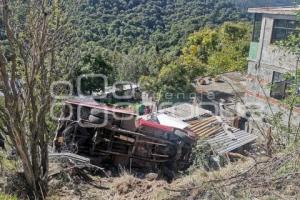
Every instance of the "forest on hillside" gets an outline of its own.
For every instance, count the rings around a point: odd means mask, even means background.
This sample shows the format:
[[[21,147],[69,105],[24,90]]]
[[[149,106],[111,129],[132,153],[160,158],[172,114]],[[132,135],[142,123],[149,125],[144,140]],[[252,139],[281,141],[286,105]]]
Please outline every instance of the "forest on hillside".
[[[112,69],[108,76],[114,77],[110,80],[124,80],[138,82],[141,76],[157,75],[164,64],[168,64],[172,61],[177,59],[182,53],[182,48],[190,34],[205,27],[217,27],[227,21],[247,21],[249,18],[243,9],[228,0],[168,0],[164,1],[150,0],[90,0],[80,5],[75,26],[78,31],[79,41],[82,42],[76,46],[81,50],[80,54],[76,58],[81,60],[72,77],[85,73],[96,73],[93,69],[101,67],[101,66],[95,67],[92,63],[82,62],[87,57],[101,57],[107,65],[103,66],[111,66]]]
[[[220,24],[226,21],[233,21],[239,19],[245,18],[245,15],[241,13],[233,4],[225,0],[208,0],[204,1],[186,0],[168,0],[164,1],[146,0],[132,0],[128,1],[120,0],[92,0],[81,6],[82,16],[82,20],[80,25],[84,31],[82,37],[88,41],[96,41],[100,46],[114,50],[127,52],[134,47],[142,46],[148,48],[153,46],[163,50],[179,50],[175,48],[183,42],[188,34],[207,25],[211,26]]]
[[[205,26],[215,26],[227,21],[245,20],[246,16],[245,10],[240,10],[242,8],[277,5],[290,5],[289,0],[257,0],[253,1],[247,0],[166,0],[162,1],[152,0],[90,0],[81,6],[81,22],[80,26],[84,30],[83,35],[84,39],[88,41],[97,41],[99,45],[109,49],[128,52],[132,47],[141,46],[155,46],[160,49],[167,50],[178,50],[177,46],[183,42],[188,34]]]
[[[263,6],[290,5],[291,2],[284,0],[174,0],[166,0],[162,1],[154,0],[87,0],[73,5],[69,9],[76,7],[76,12],[71,12],[70,21],[72,28],[71,33],[76,36],[69,50],[63,52],[58,62],[65,69],[72,69],[65,73],[65,79],[70,80],[75,80],[78,75],[90,73],[102,73],[108,76],[110,82],[117,80],[124,80],[138,82],[142,76],[158,76],[162,67],[172,63],[184,55],[183,49],[188,45],[188,41],[192,34],[206,28],[216,29],[221,26],[226,22],[245,22],[250,21],[251,17],[247,13],[245,8]],[[247,36],[243,37],[248,40],[252,24],[248,23],[248,27]],[[245,68],[245,61],[242,66],[236,66],[240,69]],[[6,40],[5,34],[1,33],[1,38]],[[247,45],[243,49],[243,55],[246,55],[244,49],[247,51]],[[206,64],[205,67],[213,67]],[[247,40],[242,43],[247,44]],[[65,7],[68,4],[66,0]]]
[[[166,0],[162,1],[152,0],[89,0],[80,5],[79,11],[76,15],[80,22],[76,25],[79,31],[78,35],[83,44],[81,46],[82,56],[94,57],[101,54],[103,59],[113,67],[113,75],[116,79],[138,81],[140,76],[158,73],[162,65],[170,62],[182,54],[182,49],[190,34],[200,30],[204,27],[210,27],[215,28],[229,21],[233,22],[248,21],[252,18],[247,13],[245,8],[252,7],[278,5],[290,5],[291,3],[285,0],[257,0],[253,1],[247,0]],[[85,67],[85,72],[89,71],[89,67]],[[76,74],[84,73],[79,70]],[[78,68],[83,68],[80,64]],[[158,60],[158,57],[164,58]]]

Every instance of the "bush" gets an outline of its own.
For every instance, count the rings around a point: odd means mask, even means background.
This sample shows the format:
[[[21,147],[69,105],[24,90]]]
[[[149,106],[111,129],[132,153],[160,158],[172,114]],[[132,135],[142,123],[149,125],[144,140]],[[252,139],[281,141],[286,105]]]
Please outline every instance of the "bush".
[[[8,195],[1,193],[0,194],[0,199],[3,200],[17,200],[17,197],[9,195]]]

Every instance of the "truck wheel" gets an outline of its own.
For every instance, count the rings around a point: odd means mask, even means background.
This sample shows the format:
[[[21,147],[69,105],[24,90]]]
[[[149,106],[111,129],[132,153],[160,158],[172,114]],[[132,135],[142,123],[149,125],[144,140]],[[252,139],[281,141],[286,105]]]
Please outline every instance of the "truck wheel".
[[[182,139],[182,141],[184,141],[186,143],[191,144],[195,142],[195,141],[184,132],[179,130],[175,130],[174,133],[175,135]]]
[[[90,138],[89,132],[84,128],[79,126],[78,123],[68,125],[65,129],[62,134],[63,134],[64,141],[63,141],[65,148],[69,151],[73,153],[78,153],[80,147],[82,147],[86,145]]]
[[[91,115],[92,115],[99,118],[105,118],[105,117],[109,119],[109,120],[113,119],[113,114],[110,112],[102,110],[94,109],[91,110]]]
[[[99,124],[104,123],[104,119],[99,117],[93,116],[95,115],[90,115],[89,117],[89,121],[90,123]]]
[[[105,118],[98,117],[91,115],[89,117],[89,122],[95,124],[100,124],[107,123],[104,125],[108,125],[112,124],[112,119],[109,119],[109,118],[105,120]]]
[[[81,107],[80,110],[80,118],[83,119],[88,119],[88,118],[90,114],[90,108],[85,107]]]

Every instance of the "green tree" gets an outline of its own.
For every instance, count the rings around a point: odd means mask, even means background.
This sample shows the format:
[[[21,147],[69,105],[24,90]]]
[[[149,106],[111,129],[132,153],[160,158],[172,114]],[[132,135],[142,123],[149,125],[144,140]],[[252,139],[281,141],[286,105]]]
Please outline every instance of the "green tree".
[[[50,2],[34,0],[30,1],[4,0],[0,2],[1,12],[1,21],[3,28],[4,40],[0,41],[0,86],[4,95],[4,102],[3,106],[0,110],[1,119],[0,126],[4,126],[4,130],[8,135],[11,142],[15,148],[22,163],[24,176],[31,191],[30,197],[37,199],[43,199],[47,196],[48,186],[48,144],[49,138],[47,126],[47,118],[49,114],[52,100],[50,89],[53,82],[63,76],[64,71],[57,63],[57,56],[63,51],[72,38],[70,31],[70,8],[75,13],[76,4],[72,4],[68,1],[55,0]]]
[[[247,59],[250,37],[249,23],[239,23],[225,22],[221,27],[217,28],[206,28],[195,33],[190,36],[186,45],[183,49],[179,60],[192,74],[199,75],[215,75],[227,72],[234,71],[241,71],[246,69],[247,63]]]
[[[159,100],[165,100],[166,94],[188,93],[193,91],[192,87],[192,83],[195,78],[199,76],[214,75],[232,71],[243,71],[246,67],[250,36],[249,23],[236,23],[228,22],[217,28],[213,28],[207,27],[190,35],[187,40],[186,45],[181,49],[182,54],[172,62],[166,63],[161,63],[162,67],[158,67],[159,73],[149,74],[140,78],[141,85],[149,92],[154,94],[159,97]]]
[[[95,48],[104,48],[108,55],[102,57],[113,67],[116,79],[136,81],[142,76],[151,76],[153,70],[157,74],[162,65],[158,66],[156,62],[160,62],[153,50],[154,48],[159,50],[159,56],[163,58],[168,57],[176,59],[181,53],[181,48],[185,43],[189,34],[204,27],[210,27],[213,29],[227,21],[233,21],[248,20],[244,10],[237,6],[236,2],[225,0],[213,0],[199,1],[193,0],[171,1],[162,1],[148,0],[142,1],[134,0],[130,1],[118,0],[99,0],[95,1],[84,1],[81,5],[80,12],[74,14],[81,20],[76,20],[77,34],[83,43],[92,43]],[[191,75],[202,74],[207,66],[207,59],[204,53],[197,53],[206,60],[199,63],[199,60],[194,57],[187,58],[186,62],[190,64],[184,66],[188,68]],[[215,65],[223,65],[222,62],[211,63]]]
[[[107,78],[107,84],[111,84],[112,82],[113,77],[114,73],[113,72],[113,68],[105,61],[100,53],[97,53],[93,54],[88,54],[84,56],[82,61],[82,65],[78,65],[80,66],[76,75],[78,76],[83,75],[83,77],[81,81],[81,88],[80,88],[82,93],[90,95],[94,92],[103,92],[105,88],[105,82],[102,76],[104,76]],[[96,75],[95,77],[91,76],[87,77],[84,77],[84,75]]]
[[[202,75],[207,71],[208,66],[208,62],[210,55],[216,51],[217,51],[217,47],[219,42],[218,33],[218,31],[212,28],[207,27],[202,30],[198,32],[194,33],[188,38],[187,43],[183,49],[182,50],[182,54],[179,59],[179,62],[189,71],[191,75],[195,76]]]
[[[192,79],[190,79],[189,74],[186,69],[186,68],[176,63],[169,63],[171,64],[164,65],[157,76],[142,76],[140,79],[141,87],[148,91],[151,95],[152,94],[157,97],[157,101],[161,102],[162,101],[181,101],[187,99],[179,99],[177,95],[181,93],[185,94],[184,98],[188,98],[189,93],[193,92],[193,88],[191,83]]]

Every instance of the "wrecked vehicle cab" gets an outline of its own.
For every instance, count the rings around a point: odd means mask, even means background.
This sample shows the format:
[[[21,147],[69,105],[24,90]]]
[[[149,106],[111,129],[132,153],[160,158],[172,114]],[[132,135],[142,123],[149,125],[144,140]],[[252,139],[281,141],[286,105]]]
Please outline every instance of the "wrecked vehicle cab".
[[[109,106],[106,104],[102,104],[90,99],[73,99],[65,101],[65,106],[64,106],[59,124],[54,141],[54,148],[56,152],[70,152],[89,157],[93,163],[100,164],[111,163],[128,167],[149,168],[153,169],[166,168],[173,171],[186,169],[190,164],[190,158],[192,147],[196,140],[191,130],[183,126],[178,127],[174,121],[172,125],[170,118],[167,120],[158,115],[156,120],[148,116],[139,117],[135,112],[127,108],[119,108],[115,106]]]
[[[172,136],[178,137],[186,143],[191,144],[192,144],[197,140],[196,135],[190,128],[190,124],[189,124],[178,119],[174,117],[159,113],[154,113],[141,117],[140,122],[141,126],[146,125],[148,125],[148,127],[154,127],[152,128],[159,127],[169,127]]]

